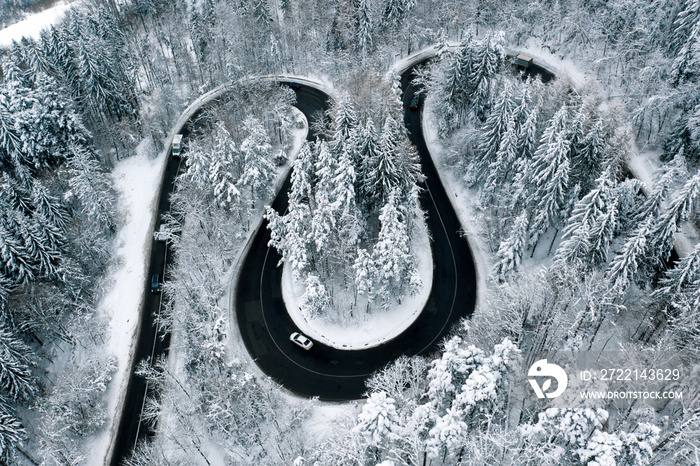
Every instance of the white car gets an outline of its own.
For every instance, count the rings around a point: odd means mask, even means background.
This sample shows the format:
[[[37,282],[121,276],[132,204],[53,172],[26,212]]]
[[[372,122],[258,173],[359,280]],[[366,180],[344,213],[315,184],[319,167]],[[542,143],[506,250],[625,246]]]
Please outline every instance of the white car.
[[[297,332],[293,332],[289,337],[290,341],[308,351],[313,346],[313,342],[305,336]]]

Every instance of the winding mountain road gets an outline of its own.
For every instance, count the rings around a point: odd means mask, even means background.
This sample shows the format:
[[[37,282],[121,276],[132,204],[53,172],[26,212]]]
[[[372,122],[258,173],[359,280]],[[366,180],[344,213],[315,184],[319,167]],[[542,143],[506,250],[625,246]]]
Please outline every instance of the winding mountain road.
[[[424,142],[420,128],[420,112],[409,112],[408,105],[415,91],[409,78],[412,68],[403,74],[405,122],[410,125],[411,137],[420,154],[422,170],[426,178],[420,198],[421,206],[426,211],[434,264],[433,283],[427,303],[417,320],[398,337],[382,345],[362,350],[340,350],[316,342],[311,351],[304,351],[289,341],[289,335],[297,329],[286,310],[281,291],[281,268],[277,267],[280,257],[276,250],[267,246],[270,239],[266,221],[256,235],[243,264],[244,273],[240,277],[235,298],[235,309],[243,341],[254,360],[263,371],[292,392],[309,397],[315,396],[325,400],[344,400],[361,398],[365,391],[365,379],[401,355],[425,354],[438,349],[439,343],[448,333],[454,323],[471,314],[476,302],[476,270],[468,242],[460,234],[460,224],[438,176]],[[313,112],[327,109],[327,97],[321,91],[308,86],[302,86],[297,91],[297,107],[310,119]],[[288,205],[289,177],[271,207],[283,214]],[[313,140],[316,135],[310,132],[308,138]]]
[[[265,221],[254,238],[244,262],[234,302],[235,312],[245,346],[261,369],[291,391],[306,396],[315,396],[327,400],[359,399],[365,391],[365,379],[374,372],[401,355],[427,354],[436,349],[453,324],[473,311],[476,299],[476,271],[468,243],[459,233],[461,227],[438,176],[422,137],[419,112],[410,112],[407,107],[416,90],[410,83],[412,67],[403,73],[401,81],[405,114],[404,121],[420,154],[423,173],[427,176],[420,202],[426,212],[434,263],[432,290],[426,306],[418,319],[396,339],[380,346],[364,350],[342,351],[316,343],[309,353],[293,345],[288,339],[290,333],[296,330],[284,307],[281,291],[281,269],[275,267],[280,258],[275,249],[268,248],[269,234]],[[152,435],[152,431],[141,423],[140,414],[148,389],[145,379],[134,374],[135,365],[144,358],[168,355],[169,335],[156,326],[154,318],[160,310],[160,296],[146,292],[126,395],[106,463],[117,466],[129,455],[137,441]],[[314,87],[303,85],[296,91],[298,107],[310,121],[314,114],[328,108],[328,96]],[[185,111],[172,132],[188,135],[187,122],[195,120],[204,105],[226,92],[232,83],[221,86],[200,98]],[[169,197],[181,160],[173,158],[169,152],[158,202],[157,218],[170,209]],[[168,245],[153,241],[145,290],[149,290],[151,273],[164,275]],[[289,176],[272,205],[279,212],[286,210],[290,181]],[[548,80],[554,75],[539,67],[531,70]],[[314,140],[316,136],[310,131],[308,138]]]

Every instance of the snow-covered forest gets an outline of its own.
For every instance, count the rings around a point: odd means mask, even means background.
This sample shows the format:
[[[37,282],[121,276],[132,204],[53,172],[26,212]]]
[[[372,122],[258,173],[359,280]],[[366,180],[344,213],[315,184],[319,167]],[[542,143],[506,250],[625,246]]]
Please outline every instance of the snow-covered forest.
[[[373,96],[355,104],[347,99],[340,101],[330,113],[331,121],[328,138],[311,147],[306,143],[294,163],[289,206],[283,217],[269,207],[267,212],[273,245],[282,251],[283,260],[291,265],[295,279],[307,285],[302,297],[302,311],[307,318],[323,315],[335,321],[348,323],[367,313],[377,312],[374,304],[385,308],[408,293],[415,294],[422,284],[418,271],[412,240],[419,230],[415,223],[424,221],[417,197],[422,176],[415,151],[406,138],[405,129],[395,118],[400,115],[400,102],[385,83],[383,93],[380,80],[359,76],[377,85],[363,91]],[[355,106],[361,107],[361,115],[356,115]]]
[[[156,432],[138,445],[125,464],[451,465],[456,464],[696,464],[700,455],[700,359],[700,0],[549,0],[521,1],[393,0],[84,0],[36,39],[21,39],[0,54],[0,461],[5,464],[99,464],[108,461],[98,438],[111,435],[113,381],[129,352],[107,352],[113,318],[99,304],[112,285],[110,271],[120,266],[118,233],[129,223],[113,174],[119,165],[145,151],[152,160],[170,144],[170,130],[189,103],[222,84],[231,84],[225,95],[205,105],[191,124],[169,214],[162,218],[172,250],[158,324],[171,332],[169,356],[140,362],[137,371],[151,386],[142,414]],[[400,87],[392,65],[430,47],[436,55],[414,74],[421,88],[423,129],[433,158],[479,262],[478,306],[432,354],[400,358],[369,378],[363,401],[334,404],[295,397],[259,370],[241,342],[231,305],[231,285],[249,238],[265,217],[285,264],[306,287],[303,312],[348,322],[353,311],[380,312],[421,286],[412,247],[424,217],[417,200],[423,175],[403,122]],[[590,354],[614,367],[677,369],[682,376],[652,383],[570,380],[577,390],[655,389],[682,392],[682,398],[658,400],[625,399],[554,403],[531,396],[527,370],[535,361],[559,352]],[[337,97],[330,112],[303,123],[291,88],[249,76],[300,75],[321,82]],[[529,54],[556,76],[547,84],[519,73],[512,61],[513,51]],[[0,24],[11,23],[42,2],[0,0]],[[290,169],[289,210],[277,214],[269,206]],[[322,137],[302,144],[307,125]]]

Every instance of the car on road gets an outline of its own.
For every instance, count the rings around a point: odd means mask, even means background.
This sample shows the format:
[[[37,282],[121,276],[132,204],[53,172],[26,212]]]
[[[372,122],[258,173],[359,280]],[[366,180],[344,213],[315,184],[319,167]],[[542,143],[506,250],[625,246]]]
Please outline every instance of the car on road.
[[[152,275],[151,284],[151,292],[155,294],[156,293],[160,292],[161,287],[159,274],[157,273],[156,273]]]
[[[298,332],[294,332],[289,336],[290,341],[304,349],[309,350],[313,346],[313,342],[307,337]]]
[[[418,94],[414,94],[411,99],[411,100],[409,104],[409,109],[412,111],[417,111],[419,108],[420,101],[420,97]]]
[[[161,224],[159,228],[159,229],[154,232],[154,238],[156,241],[165,242],[169,239],[169,233],[165,224]]]
[[[182,149],[182,143],[183,135],[181,134],[175,134],[173,138],[172,145],[172,153],[173,157],[180,157]]]

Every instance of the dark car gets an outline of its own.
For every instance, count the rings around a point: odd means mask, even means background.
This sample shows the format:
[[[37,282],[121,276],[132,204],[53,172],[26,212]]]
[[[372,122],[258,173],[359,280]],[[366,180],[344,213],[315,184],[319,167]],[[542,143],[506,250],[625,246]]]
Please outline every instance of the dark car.
[[[419,108],[420,101],[420,97],[418,94],[414,94],[411,99],[411,100],[409,104],[409,109],[412,111],[417,111]]]
[[[288,85],[287,86],[296,91],[300,89],[301,87],[301,85],[299,83],[295,82],[290,82],[286,84]]]
[[[156,293],[160,292],[161,285],[160,284],[160,278],[158,273],[152,275],[151,284],[151,292],[155,294]]]

